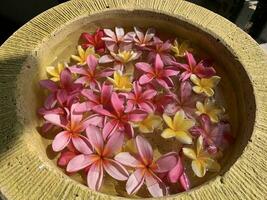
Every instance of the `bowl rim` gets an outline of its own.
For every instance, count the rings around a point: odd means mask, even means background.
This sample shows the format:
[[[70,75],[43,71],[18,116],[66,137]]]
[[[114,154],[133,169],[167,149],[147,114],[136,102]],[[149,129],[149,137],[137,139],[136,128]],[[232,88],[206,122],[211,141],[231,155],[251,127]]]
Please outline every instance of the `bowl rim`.
[[[115,10],[122,10],[130,12],[138,10],[143,11],[154,12],[158,14],[168,15],[191,24],[212,36],[220,39],[224,46],[234,55],[235,55],[244,68],[253,84],[256,106],[255,124],[251,138],[243,153],[228,171],[222,176],[218,176],[200,186],[194,188],[188,192],[181,193],[165,197],[165,199],[183,198],[188,199],[195,197],[206,199],[212,199],[213,195],[217,195],[222,198],[226,198],[230,196],[234,198],[251,199],[261,198],[265,197],[267,189],[265,183],[267,173],[261,160],[267,160],[267,151],[262,144],[266,144],[267,140],[265,123],[267,122],[265,116],[267,112],[264,100],[266,96],[266,92],[263,88],[267,87],[265,80],[267,76],[260,71],[267,67],[267,62],[265,53],[253,39],[226,19],[199,6],[183,1],[169,0],[170,6],[155,0],[149,0],[145,2],[138,2],[134,0],[129,0],[125,2],[121,0],[115,2],[110,0],[92,0],[90,1],[84,0],[78,1],[70,1],[50,9],[39,15],[26,24],[16,32],[1,46],[0,55],[0,61],[7,63],[6,59],[27,56],[36,50],[44,41],[49,39],[53,33],[59,30],[65,25],[85,16],[105,12],[111,12]],[[93,191],[82,185],[72,180],[68,179],[63,175],[45,167],[45,171],[42,176],[46,176],[50,173],[57,178],[49,180],[53,183],[55,181],[63,183],[68,190],[59,194],[66,199],[70,199],[75,189],[80,196],[89,197],[89,196],[112,199],[118,199],[119,197],[109,195]],[[12,172],[6,165],[6,163],[12,161],[20,154],[22,154],[21,160],[29,157],[34,160],[33,164],[38,166],[42,164],[42,160],[32,153],[28,147],[25,147],[23,138],[16,139],[16,148],[10,148],[7,155],[0,153],[0,169],[6,172]],[[19,198],[27,198],[30,194],[17,189],[12,189],[12,185],[17,183],[8,178],[7,173],[1,173],[0,178],[0,194],[8,199]],[[49,23],[43,23],[52,17],[60,21],[47,24]],[[41,32],[32,38],[31,30]],[[27,184],[28,178],[23,177],[21,183],[17,186],[21,186],[23,181]],[[19,68],[18,63],[13,63],[12,69]],[[25,168],[19,171],[19,173],[29,173]],[[223,30],[217,25],[219,24],[228,30]],[[18,41],[21,41],[20,48],[13,48],[18,46]],[[44,195],[49,195],[40,193],[36,197]],[[253,164],[250,163],[251,159],[255,159]],[[55,198],[59,198],[54,194],[50,194]],[[35,185],[41,184],[38,180]],[[4,65],[0,63],[1,70]],[[11,89],[16,90],[16,85]],[[245,185],[240,187],[240,182]],[[248,184],[246,180],[252,181]],[[3,180],[7,179],[10,183]],[[235,37],[229,33],[235,34]],[[66,13],[63,17],[62,13]],[[247,56],[250,52],[251,56]],[[256,156],[256,160],[252,155]],[[246,188],[247,192],[243,191]]]

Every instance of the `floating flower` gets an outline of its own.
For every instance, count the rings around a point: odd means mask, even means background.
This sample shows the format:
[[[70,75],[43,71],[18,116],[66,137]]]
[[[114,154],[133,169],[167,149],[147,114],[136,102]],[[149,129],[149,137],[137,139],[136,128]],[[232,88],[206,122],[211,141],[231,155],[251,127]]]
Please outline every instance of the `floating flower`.
[[[152,68],[150,64],[143,62],[136,63],[136,68],[146,73],[139,78],[139,83],[142,85],[149,83],[153,80],[155,80],[158,84],[167,89],[172,86],[174,85],[172,79],[169,77],[174,76],[175,76],[180,72],[172,69],[171,66],[167,67],[164,67],[164,65],[160,56],[160,55],[157,54],[155,60],[154,65]]]
[[[91,111],[94,106],[100,105],[104,107],[105,108],[109,106],[111,96],[113,88],[111,85],[106,85],[108,84],[103,83],[97,95],[93,90],[89,89],[83,89],[81,93],[87,100],[77,105],[75,111],[78,112],[84,112]]]
[[[128,92],[132,90],[132,88],[131,75],[125,74],[124,74],[119,70],[117,71],[115,71],[113,75],[113,79],[109,77],[106,78],[113,84],[115,90],[126,92]]]
[[[166,173],[172,169],[175,165],[177,161],[176,153],[172,152],[164,155],[156,161],[153,160],[153,151],[151,146],[147,140],[142,137],[138,135],[135,140],[136,146],[138,153],[137,155],[132,155],[128,152],[121,152],[115,156],[115,160],[126,166],[134,168],[136,170],[130,175],[126,185],[126,190],[129,195],[134,194],[140,189],[143,184],[146,184],[148,190],[153,197],[159,197],[163,196],[167,194],[167,190],[165,185],[162,180],[156,174],[162,173]]]
[[[55,82],[59,81],[60,79],[60,74],[63,70],[65,68],[63,64],[62,63],[58,63],[57,66],[47,66],[46,69],[47,73],[52,77],[50,79]]]
[[[101,78],[111,76],[114,72],[114,70],[110,68],[105,68],[107,69],[101,70],[97,69],[98,63],[98,59],[93,55],[89,55],[86,59],[86,63],[87,65],[83,67],[76,67],[78,66],[69,67],[70,71],[73,73],[75,73],[81,75],[75,82],[75,83],[79,83],[84,85],[88,85],[91,87],[89,88],[95,89],[96,85],[100,84],[99,83],[98,80]]]
[[[92,145],[93,149],[86,145],[87,151],[80,152],[83,153],[71,159],[67,166],[67,172],[75,172],[85,168],[89,167],[87,174],[87,185],[92,189],[98,191],[101,187],[103,180],[104,175],[104,171],[108,173],[112,177],[117,180],[123,181],[128,179],[129,174],[127,170],[117,161],[113,159],[114,155],[121,149],[123,143],[123,139],[124,139],[123,135],[118,133],[113,135],[105,141],[104,140],[100,129],[91,125],[87,127],[86,132],[87,137]]]
[[[136,127],[138,127],[140,132],[145,133],[151,133],[155,130],[154,129],[160,128],[162,124],[161,125],[162,121],[161,117],[152,113],[150,113],[144,120],[138,123],[136,123]]]
[[[190,78],[190,79],[196,86],[193,87],[193,91],[199,94],[204,93],[209,97],[213,96],[214,94],[214,89],[217,85],[219,82],[221,78],[218,76],[213,76],[209,78],[198,78],[196,75],[192,74]]]
[[[51,101],[55,101],[56,100],[62,105],[66,104],[67,106],[72,104],[72,103],[78,96],[79,95],[82,88],[82,85],[80,84],[74,83],[72,79],[71,73],[69,69],[65,68],[61,73],[60,76],[60,80],[58,84],[50,80],[41,80],[40,83],[41,86],[47,89],[51,92],[53,99],[49,100]]]
[[[209,64],[209,63],[204,60],[203,60],[198,63],[196,61],[192,54],[188,52],[186,52],[186,54],[187,64],[183,64],[176,62],[171,63],[175,65],[180,69],[182,70],[186,70],[181,74],[180,79],[180,80],[184,81],[190,78],[191,75],[193,74],[201,78],[207,78],[215,75],[216,73],[215,69],[212,67],[206,65]]]
[[[99,124],[102,119],[100,116],[94,115],[88,117],[84,119],[82,114],[76,114],[74,110],[77,105],[78,104],[73,104],[71,107],[70,111],[68,110],[66,112],[70,114],[67,117],[67,119],[63,119],[59,114],[47,114],[43,117],[50,123],[60,127],[64,130],[57,134],[53,141],[52,145],[53,151],[58,152],[62,150],[71,142],[78,151],[87,153],[86,146],[87,139],[82,135],[81,134],[86,128],[89,124]]]
[[[165,108],[164,112],[168,114],[169,115],[174,115],[177,111],[181,110],[185,113],[187,117],[192,118],[194,118],[196,109],[195,107],[196,103],[196,101],[201,99],[201,97],[195,96],[192,93],[192,88],[191,84],[187,81],[185,81],[181,83],[177,95],[171,93],[172,97],[173,100],[168,104],[165,107]]]
[[[100,57],[99,55],[95,53],[95,51],[94,47],[90,46],[85,50],[79,45],[77,48],[78,52],[78,56],[74,55],[71,55],[71,58],[75,61],[76,61],[78,65],[85,65],[87,61],[87,57],[90,55],[93,55],[98,58]]]
[[[133,137],[134,133],[133,128],[130,122],[139,122],[145,119],[147,115],[148,114],[144,111],[140,110],[137,109],[127,113],[126,114],[125,109],[124,102],[120,99],[119,98],[117,93],[113,92],[111,96],[111,102],[113,109],[112,111],[109,111],[103,108],[103,106],[96,106],[92,108],[94,112],[98,113],[101,115],[109,117],[111,119],[106,123],[105,124],[103,130],[103,136],[105,140],[109,135],[113,134],[116,130],[120,129],[120,130],[125,132],[129,137]]]
[[[135,35],[135,33],[134,32],[130,32],[125,34],[124,29],[120,27],[115,27],[115,32],[109,29],[104,29],[105,37],[102,37],[102,40],[105,41],[106,47],[107,47],[109,51],[114,52],[118,51],[118,49],[124,50],[128,50],[132,49],[132,46],[133,38]]]
[[[217,122],[219,121],[219,117],[223,112],[224,114],[224,108],[220,107],[219,107],[216,105],[214,100],[210,100],[208,99],[204,101],[204,105],[203,103],[198,101],[196,104],[197,111],[196,112],[197,115],[205,114],[209,116],[212,122],[218,123]]]
[[[175,59],[171,54],[171,44],[168,40],[165,42],[161,41],[158,37],[153,37],[154,40],[152,44],[154,44],[150,47],[150,51],[147,57],[147,58],[150,63],[154,61],[157,55],[159,55],[162,61],[165,65],[172,65],[172,64],[175,60]]]
[[[182,150],[184,155],[193,160],[191,164],[192,169],[196,176],[201,177],[205,176],[206,172],[209,171],[218,171],[220,170],[220,166],[218,162],[211,157],[208,153],[204,151],[203,146],[203,138],[204,137],[200,136],[197,141],[196,153],[193,149],[184,147]]]
[[[81,47],[82,46],[85,50],[86,49],[93,46],[97,53],[103,53],[105,50],[105,44],[102,38],[104,36],[104,32],[103,30],[98,28],[93,34],[86,33],[82,33],[80,39],[81,37],[82,43]]]
[[[214,154],[231,142],[230,138],[230,124],[221,122],[213,125],[208,115],[204,114],[201,114],[199,118],[199,125],[195,126],[196,127],[191,128],[190,132],[195,136],[203,136],[204,146],[208,151],[208,152]]]
[[[133,84],[133,92],[124,94],[127,96],[127,101],[126,112],[133,110],[136,108],[138,108],[144,110],[148,112],[153,112],[155,109],[153,103],[152,105],[152,100],[155,96],[157,93],[157,91],[153,89],[148,89],[144,91],[142,91],[142,88],[138,82],[139,81],[135,81]]]
[[[145,34],[144,34],[140,28],[136,27],[134,27],[135,32],[136,34],[134,38],[134,41],[137,46],[142,47],[146,47],[152,45],[152,41],[151,41],[152,39],[155,35],[155,29],[151,28],[148,28]]]
[[[194,49],[190,48],[190,46],[188,42],[187,41],[183,41],[180,45],[177,40],[176,38],[174,41],[174,43],[171,47],[171,49],[174,53],[176,58],[177,57],[184,57],[186,54],[186,52],[192,52],[193,50]]]
[[[173,119],[172,118],[165,114],[163,114],[163,118],[168,127],[162,132],[161,136],[164,138],[170,138],[174,137],[179,141],[184,144],[190,144],[192,143],[192,139],[190,133],[189,134],[189,129],[195,125],[194,121],[186,118],[184,112],[182,111],[178,111],[175,115]]]

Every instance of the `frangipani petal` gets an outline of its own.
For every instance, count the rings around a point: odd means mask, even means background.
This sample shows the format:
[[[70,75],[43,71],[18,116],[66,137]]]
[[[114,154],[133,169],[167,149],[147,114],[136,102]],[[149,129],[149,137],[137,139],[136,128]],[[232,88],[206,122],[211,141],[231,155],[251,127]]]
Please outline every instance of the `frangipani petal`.
[[[137,137],[136,135],[136,144],[139,154],[141,157],[141,158],[145,164],[149,164],[152,163],[153,159],[153,151],[151,146],[147,140],[142,137],[138,135]]]
[[[56,152],[58,152],[62,150],[67,146],[70,141],[70,136],[68,132],[69,131],[63,131],[59,133],[58,133],[54,139],[52,143],[52,149]]]
[[[194,150],[190,148],[185,147],[181,150],[183,150],[183,154],[187,157],[193,160],[197,159],[197,155],[196,155]]]
[[[102,162],[100,161],[93,163],[89,170],[87,176],[87,184],[89,187],[90,188],[97,191],[99,190],[102,184],[103,178],[103,169]]]
[[[88,166],[89,166],[93,163],[98,159],[94,154],[88,155],[81,154],[76,156],[70,160],[67,166],[67,172],[76,172],[87,167]]]
[[[128,179],[129,174],[127,170],[118,162],[111,159],[105,159],[103,163],[104,168],[107,173],[114,178],[114,179],[123,181]]]
[[[140,189],[144,182],[144,175],[145,171],[142,169],[137,169],[135,172],[130,175],[128,180],[126,184],[126,190],[129,195],[134,194]]]
[[[148,190],[153,197],[161,197],[165,195],[166,195],[166,187],[162,181],[155,175],[150,174],[146,174],[145,177],[146,185],[148,189]]]
[[[198,160],[193,160],[191,165],[192,167],[193,172],[199,177],[201,177],[205,176],[206,172],[206,169],[202,162],[201,162]]]
[[[114,159],[124,165],[127,166],[135,168],[142,166],[142,163],[133,156],[128,152],[122,152],[118,154],[117,154]]]

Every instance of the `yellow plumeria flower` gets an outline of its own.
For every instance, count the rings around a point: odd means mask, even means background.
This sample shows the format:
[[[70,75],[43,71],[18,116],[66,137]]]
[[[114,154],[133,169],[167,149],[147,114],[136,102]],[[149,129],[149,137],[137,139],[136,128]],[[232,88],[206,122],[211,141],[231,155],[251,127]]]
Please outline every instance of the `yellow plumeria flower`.
[[[184,155],[192,160],[191,166],[194,173],[199,177],[203,177],[206,173],[206,171],[219,171],[220,169],[220,164],[215,160],[206,152],[204,151],[203,146],[203,138],[204,137],[200,136],[197,141],[196,153],[192,148],[188,148],[184,147],[182,150]]]
[[[193,86],[193,91],[196,93],[201,94],[199,93],[204,93],[208,96],[210,97],[214,95],[214,90],[213,90],[217,85],[219,82],[221,78],[218,76],[213,76],[210,78],[201,78],[201,79],[196,76],[197,75],[192,74],[190,78],[190,80],[197,86]]]
[[[198,101],[196,104],[197,111],[196,112],[197,115],[205,114],[209,116],[212,122],[213,122],[217,123],[219,120],[219,116],[224,113],[225,109],[216,105],[214,100],[205,99],[204,104],[203,103]]]
[[[171,46],[171,50],[176,54],[173,56],[178,57],[184,57],[186,52],[187,51],[192,52],[193,50],[194,49],[190,48],[189,42],[185,41],[183,41],[180,45],[177,40],[177,39],[173,42],[175,43]]]
[[[71,58],[75,61],[76,61],[78,65],[84,65],[86,64],[86,60],[89,55],[93,55],[98,58],[100,57],[99,55],[95,53],[95,51],[94,47],[89,46],[85,51],[80,45],[77,48],[78,52],[78,56],[76,55],[71,55]]]
[[[48,66],[46,67],[46,71],[49,75],[51,80],[56,82],[60,80],[60,74],[63,70],[65,68],[64,64],[60,63],[58,63],[57,66]]]
[[[118,54],[116,54],[113,52],[111,52],[112,55],[115,59],[120,61],[120,62],[125,64],[137,59],[140,55],[138,53],[131,50],[132,51],[125,51],[127,50],[121,51],[119,49]]]
[[[136,124],[137,127],[139,127],[139,131],[143,133],[150,133],[154,131],[154,129],[162,127],[161,126],[162,120],[160,116],[155,115],[152,113],[150,113],[144,120]]]
[[[162,132],[161,136],[164,138],[170,138],[174,137],[179,141],[184,144],[191,144],[192,142],[192,138],[189,132],[189,129],[194,126],[195,122],[193,120],[186,118],[186,117],[183,111],[178,111],[175,115],[173,119],[167,115],[165,114],[163,114],[163,118],[165,122],[169,128],[167,128]]]
[[[106,78],[113,84],[115,90],[117,90],[127,92],[131,91],[132,88],[131,75],[124,74],[124,76],[120,70],[119,70],[115,72],[114,71],[113,78],[113,79],[109,77]]]

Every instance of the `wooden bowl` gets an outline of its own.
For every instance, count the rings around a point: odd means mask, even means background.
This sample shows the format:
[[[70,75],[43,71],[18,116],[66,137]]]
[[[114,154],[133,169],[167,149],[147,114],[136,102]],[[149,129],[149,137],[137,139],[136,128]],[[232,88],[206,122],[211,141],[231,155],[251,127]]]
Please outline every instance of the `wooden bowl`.
[[[158,30],[187,39],[198,46],[201,50],[212,57],[216,61],[218,74],[223,77],[219,88],[223,97],[230,117],[233,133],[236,137],[235,143],[230,147],[230,152],[223,160],[222,171],[218,174],[207,176],[205,182],[187,192],[165,197],[165,199],[264,199],[267,195],[267,172],[266,168],[267,152],[266,144],[267,140],[267,108],[265,103],[267,87],[266,81],[267,77],[267,63],[266,56],[255,41],[233,24],[216,14],[193,4],[178,0],[161,1],[157,0],[138,1],[134,0],[90,0],[75,0],[60,5],[49,10],[36,17],[21,28],[15,33],[1,46],[0,53],[0,112],[0,196],[7,199],[99,199],[118,199],[118,197],[93,191],[65,175],[53,162],[54,155],[49,152],[48,142],[38,132],[38,127],[41,123],[36,114],[36,109],[42,104],[43,96],[37,81],[45,77],[45,66],[55,62],[69,59],[69,54],[74,54],[79,36],[83,31],[92,31],[99,27],[106,27],[111,28],[115,26],[130,27],[134,26],[145,27],[154,27]]]

